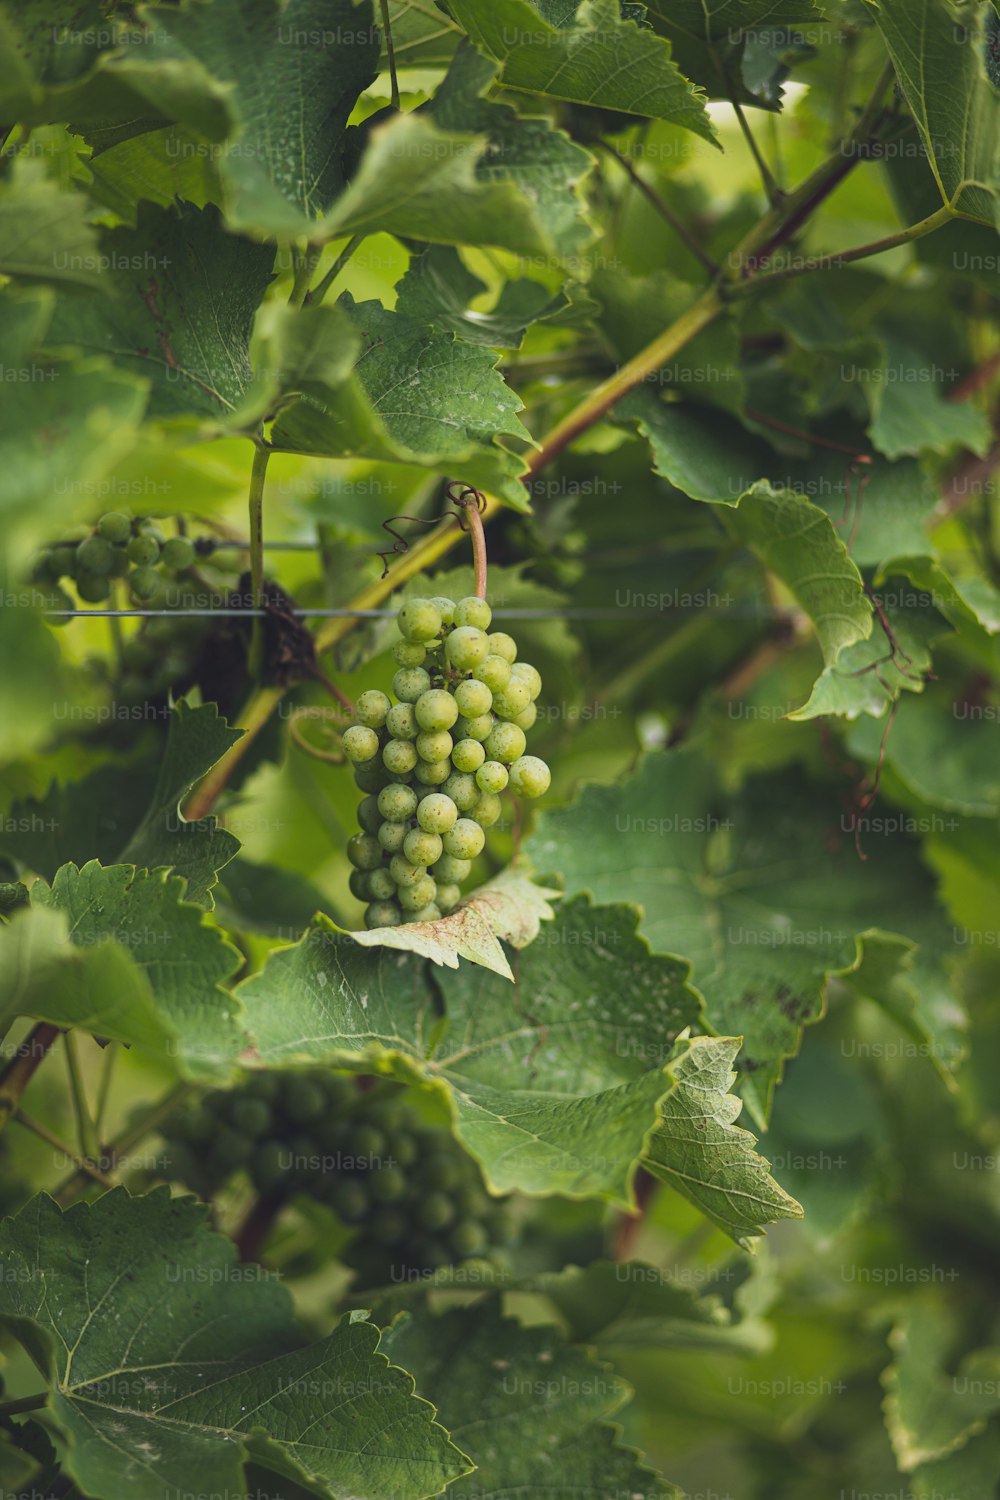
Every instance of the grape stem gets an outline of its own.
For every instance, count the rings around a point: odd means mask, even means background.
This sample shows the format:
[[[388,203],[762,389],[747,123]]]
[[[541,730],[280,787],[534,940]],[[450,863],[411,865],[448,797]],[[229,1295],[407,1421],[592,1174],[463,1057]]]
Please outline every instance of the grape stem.
[[[480,505],[485,505],[484,497],[476,490],[467,490],[459,497],[454,499],[454,503],[462,508],[464,515],[463,529],[469,532],[472,543],[475,573],[474,592],[478,598],[485,599],[487,590],[487,557],[485,533]]]
[[[275,1219],[283,1204],[283,1197],[275,1194],[262,1194],[253,1203],[238,1231],[233,1237],[241,1263],[259,1262],[263,1245]]]
[[[18,1046],[16,1055],[0,1075],[0,1131],[17,1110],[22,1096],[36,1070],[61,1032],[61,1028],[51,1023],[43,1022],[36,1025],[25,1040]]]
[[[253,619],[249,663],[252,678],[259,682],[263,664],[263,618],[260,612],[263,608],[263,496],[266,472],[271,450],[261,436],[256,439],[248,494],[252,607],[256,612]]]

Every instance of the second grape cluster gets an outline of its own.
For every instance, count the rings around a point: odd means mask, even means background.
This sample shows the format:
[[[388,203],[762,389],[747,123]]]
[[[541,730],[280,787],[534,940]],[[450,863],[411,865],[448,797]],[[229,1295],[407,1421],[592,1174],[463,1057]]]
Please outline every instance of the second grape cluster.
[[[492,611],[486,600],[473,596],[455,602],[445,597],[409,599],[397,617],[402,638],[392,650],[398,668],[392,680],[393,699],[377,689],[361,693],[356,705],[357,722],[344,732],[343,746],[364,796],[358,814],[362,832],[349,841],[352,893],[367,904],[365,924],[372,928],[436,919],[455,908],[473,860],[485,846],[485,831],[499,820],[504,788],[526,797],[542,796],[550,784],[550,772],[543,760],[525,753],[527,732],[535,721],[542,680],[535,666],[517,660],[517,646],[510,634],[490,631]]]

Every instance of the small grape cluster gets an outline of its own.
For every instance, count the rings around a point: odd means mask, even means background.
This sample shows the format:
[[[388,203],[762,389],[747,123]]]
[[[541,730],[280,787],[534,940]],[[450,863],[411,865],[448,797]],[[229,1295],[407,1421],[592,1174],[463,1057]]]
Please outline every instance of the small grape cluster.
[[[65,579],[71,579],[80,600],[97,605],[110,597],[114,580],[125,579],[131,597],[140,603],[153,602],[162,591],[165,571],[174,574],[186,572],[195,561],[195,546],[189,537],[181,535],[166,537],[154,518],[132,519],[123,512],[111,511],[102,516],[94,528],[81,527],[67,532],[59,542],[44,551],[35,566],[35,581],[59,584]],[[66,608],[72,608],[72,601],[64,594]]]
[[[493,618],[489,603],[473,595],[456,602],[443,597],[408,599],[397,616],[402,639],[392,649],[398,669],[391,682],[395,702],[384,692],[368,689],[356,701],[356,721],[341,739],[363,797],[358,814],[362,832],[349,841],[347,852],[353,866],[350,891],[367,905],[365,921],[369,928],[432,920],[450,912],[460,902],[460,887],[485,844],[485,831],[501,817],[500,793],[507,787],[520,796],[539,797],[550,787],[550,772],[543,760],[525,753],[525,733],[535,721],[542,678],[534,666],[517,660],[517,643],[506,632],[488,632]]]
[[[335,1074],[256,1073],[234,1089],[209,1091],[196,1106],[174,1116],[167,1124],[164,1171],[208,1198],[237,1170],[246,1170],[258,1191],[278,1201],[300,1191],[326,1204],[356,1233],[344,1260],[373,1280],[387,1279],[391,1266],[427,1271],[487,1252],[510,1237],[509,1213],[503,1203],[489,1196],[477,1167],[446,1130],[425,1124],[392,1087],[383,1084],[363,1093],[352,1080]]]

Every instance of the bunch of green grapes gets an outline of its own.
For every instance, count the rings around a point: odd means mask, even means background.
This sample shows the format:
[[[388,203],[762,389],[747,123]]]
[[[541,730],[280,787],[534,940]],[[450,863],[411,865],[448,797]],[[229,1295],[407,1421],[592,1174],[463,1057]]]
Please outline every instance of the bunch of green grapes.
[[[356,1233],[345,1259],[370,1282],[387,1280],[397,1270],[423,1272],[489,1252],[510,1238],[507,1207],[488,1194],[476,1165],[447,1130],[426,1124],[390,1087],[361,1092],[351,1080],[334,1074],[257,1073],[234,1089],[213,1091],[168,1123],[164,1171],[209,1197],[236,1171],[246,1170],[258,1191],[279,1200],[301,1191],[326,1204]]]
[[[369,928],[434,919],[451,911],[460,902],[460,887],[485,844],[485,831],[499,820],[504,788],[526,797],[539,797],[550,787],[550,771],[541,759],[524,753],[542,683],[536,667],[517,660],[517,643],[505,632],[489,632],[493,614],[487,601],[473,596],[458,601],[437,597],[407,600],[397,617],[402,638],[392,650],[398,668],[392,680],[393,699],[377,689],[361,693],[356,705],[357,722],[343,733],[343,746],[364,796],[358,814],[362,832],[349,841],[347,854],[353,865],[351,891],[368,904],[364,920]]]
[[[87,603],[99,604],[109,599],[115,579],[125,579],[131,598],[140,604],[154,601],[163,589],[164,572],[175,574],[186,572],[195,561],[195,547],[190,538],[180,535],[166,537],[154,518],[132,519],[123,512],[114,511],[104,514],[93,528],[80,527],[66,533],[62,539],[44,552],[36,563],[34,580],[59,585],[65,579],[71,579],[79,598]],[[72,601],[65,595],[65,608],[72,608]]]

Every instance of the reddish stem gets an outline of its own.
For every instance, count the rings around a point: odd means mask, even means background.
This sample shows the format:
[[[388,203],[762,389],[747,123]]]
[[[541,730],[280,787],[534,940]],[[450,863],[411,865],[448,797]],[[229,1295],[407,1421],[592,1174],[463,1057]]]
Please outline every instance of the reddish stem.
[[[22,1096],[35,1072],[63,1029],[51,1023],[42,1022],[37,1024],[23,1043],[18,1047],[17,1054],[0,1076],[0,1130],[4,1127],[11,1116],[18,1108]]]

